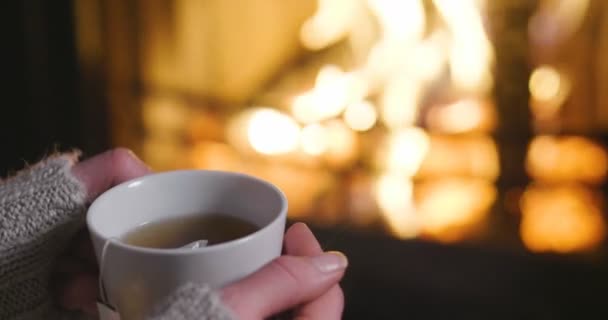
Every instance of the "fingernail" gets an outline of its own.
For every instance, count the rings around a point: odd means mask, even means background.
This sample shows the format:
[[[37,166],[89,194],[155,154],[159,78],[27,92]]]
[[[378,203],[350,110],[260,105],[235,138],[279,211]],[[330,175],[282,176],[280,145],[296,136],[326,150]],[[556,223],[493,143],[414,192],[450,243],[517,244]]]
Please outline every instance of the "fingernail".
[[[312,258],[312,260],[315,265],[321,272],[325,272],[327,273],[342,270],[346,268],[348,264],[348,261],[346,257],[343,253],[335,251],[330,251],[318,256]]]

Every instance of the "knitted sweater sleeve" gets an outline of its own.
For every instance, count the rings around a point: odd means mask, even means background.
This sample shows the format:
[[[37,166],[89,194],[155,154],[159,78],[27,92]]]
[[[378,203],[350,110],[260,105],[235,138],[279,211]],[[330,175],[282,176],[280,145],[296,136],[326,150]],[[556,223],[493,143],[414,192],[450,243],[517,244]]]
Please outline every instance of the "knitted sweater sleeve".
[[[53,304],[52,294],[49,290],[49,279],[53,264],[75,233],[84,226],[86,189],[71,173],[71,167],[76,161],[76,155],[62,155],[50,158],[0,182],[0,319],[44,319],[63,318],[60,311]],[[201,319],[218,320],[231,319],[230,311],[223,307],[216,294],[205,285],[188,284],[177,290],[155,309],[150,320],[181,319]]]

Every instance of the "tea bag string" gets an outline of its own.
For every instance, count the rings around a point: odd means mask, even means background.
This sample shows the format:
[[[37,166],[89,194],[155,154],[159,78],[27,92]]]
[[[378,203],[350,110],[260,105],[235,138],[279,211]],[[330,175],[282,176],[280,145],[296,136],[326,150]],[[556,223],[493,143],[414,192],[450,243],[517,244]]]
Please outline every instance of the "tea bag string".
[[[102,248],[100,259],[100,266],[98,282],[99,290],[99,295],[102,303],[110,307],[104,283],[104,279],[106,264],[106,257],[108,249],[110,244],[117,240],[113,237],[112,237],[106,240]]]
[[[100,263],[98,283],[98,290],[99,298],[103,304],[109,307],[112,307],[109,302],[106,289],[104,283],[104,278],[106,266],[106,258],[109,246],[113,243],[117,241],[118,239],[114,237],[110,237],[105,241],[101,252],[100,259]],[[207,246],[209,240],[197,240],[186,245],[181,248],[196,249],[201,248]]]

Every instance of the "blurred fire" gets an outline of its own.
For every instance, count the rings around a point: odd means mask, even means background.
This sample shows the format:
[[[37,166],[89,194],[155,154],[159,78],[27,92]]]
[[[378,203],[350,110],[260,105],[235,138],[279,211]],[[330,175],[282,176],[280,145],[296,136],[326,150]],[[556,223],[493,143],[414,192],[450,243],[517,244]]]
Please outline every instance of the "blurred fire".
[[[474,99],[463,99],[450,104],[433,107],[428,113],[427,118],[429,129],[438,132],[457,134],[467,132],[487,132],[494,129],[496,121],[496,116],[494,106],[487,102]]]
[[[306,126],[302,129],[300,139],[300,146],[303,152],[313,156],[317,156],[323,154],[327,149],[329,144],[327,140],[329,135],[328,130],[325,126],[315,123]]]
[[[429,148],[429,137],[427,133],[421,129],[416,127],[410,127],[393,133],[389,135],[379,149],[377,159],[378,167],[389,172],[397,172],[407,177],[413,177],[419,169],[426,155]]]
[[[346,108],[344,114],[344,120],[347,125],[352,129],[356,131],[366,131],[372,128],[376,123],[377,118],[377,114],[375,106],[371,103],[367,101],[363,101],[351,104]]]
[[[498,148],[495,143],[489,135],[481,134],[475,134],[458,136],[442,135],[435,134],[430,136],[430,146],[426,155],[416,176],[421,179],[436,178],[440,178],[448,176],[471,177],[482,178],[492,182],[498,177],[500,170],[498,152]]]
[[[326,65],[319,70],[314,88],[295,97],[293,101],[292,112],[297,120],[302,123],[310,123],[329,119],[337,116],[341,114],[349,104],[358,102],[363,98],[366,93],[366,89],[364,83],[353,74],[343,72],[339,67],[331,65]]]
[[[401,238],[411,238],[418,235],[420,227],[419,217],[417,216],[413,200],[413,182],[405,176],[395,173],[388,173],[379,177],[376,184],[376,195],[379,207],[383,210],[384,217],[392,232],[397,236]]]
[[[535,137],[529,147],[526,165],[529,174],[537,181],[542,182],[543,186],[533,185],[526,189],[521,201],[522,220],[520,230],[524,244],[532,251],[551,251],[564,253],[589,250],[598,246],[605,236],[605,223],[602,216],[603,203],[595,191],[582,185],[584,183],[590,185],[600,184],[605,180],[608,168],[608,155],[602,146],[586,138],[578,136],[554,136],[545,135]]]
[[[281,113],[273,109],[262,109],[253,111],[247,127],[247,133],[249,142],[254,150],[262,154],[271,155],[283,154],[295,151],[298,145],[300,129],[297,123],[287,115]]]
[[[356,159],[359,153],[359,143],[358,136],[343,122],[339,120],[331,120],[325,127],[327,131],[327,151],[325,154],[324,158],[331,167],[338,168],[343,168],[353,163]]]
[[[608,169],[608,155],[602,146],[586,138],[578,136],[554,136],[545,135],[535,137],[530,144],[529,149],[526,166],[529,174],[537,180],[549,182],[569,182],[576,181],[595,184],[603,182],[606,177]]]
[[[446,242],[461,240],[484,221],[489,210],[495,201],[497,192],[495,187],[492,183],[482,179],[449,178],[423,183],[416,187],[416,197],[423,235]]]
[[[586,188],[575,185],[553,187],[531,186],[524,193],[521,203],[523,217],[520,228],[522,238],[526,246],[533,251],[553,251],[563,253],[593,249],[605,238],[606,229],[601,210],[602,206],[601,197]]]
[[[474,224],[482,219],[495,197],[495,190],[489,185],[499,174],[497,150],[493,140],[483,133],[493,130],[495,119],[493,105],[477,97],[488,91],[492,82],[490,71],[493,60],[493,52],[484,30],[481,16],[482,2],[471,0],[456,3],[440,0],[432,1],[445,24],[445,28],[428,23],[423,1],[404,1],[380,0],[355,1],[325,0],[318,2],[318,11],[302,26],[301,37],[303,45],[314,50],[324,48],[341,39],[346,39],[355,47],[355,43],[365,43],[365,33],[357,33],[354,18],[361,17],[363,9],[355,3],[364,4],[378,20],[379,38],[371,46],[364,62],[349,73],[329,64],[320,69],[313,89],[298,96],[293,100],[292,111],[297,120],[308,125],[302,133],[302,146],[310,155],[332,154],[332,139],[335,148],[342,148],[345,155],[355,139],[350,130],[365,131],[374,127],[378,115],[373,101],[361,101],[371,94],[377,93],[379,118],[389,131],[378,146],[374,163],[380,172],[375,184],[377,202],[390,229],[399,237],[412,237],[422,232],[444,240],[456,238],[453,230]],[[431,110],[428,116],[429,129],[446,134],[478,132],[483,134],[466,137],[437,136],[417,127],[422,99],[428,90],[428,83],[443,73],[448,61],[453,87],[473,93],[470,97]],[[331,122],[335,128],[345,128],[333,139],[327,135],[327,126],[318,122],[335,117],[344,111],[344,124],[335,120]],[[442,178],[436,181],[428,180],[418,193],[413,177]],[[478,180],[450,179],[451,176],[472,177]],[[414,202],[414,193],[420,194],[419,205]],[[434,29],[425,37],[425,30],[430,27]]]
[[[492,85],[491,66],[493,62],[493,50],[484,30],[481,12],[483,1],[469,0],[456,1],[450,0],[435,0],[433,1],[444,20],[448,26],[452,35],[452,45],[450,49],[450,69],[453,81],[456,86],[462,89],[474,91],[487,91]]]
[[[571,85],[567,77],[551,66],[544,65],[536,68],[532,73],[529,80],[529,87],[531,98],[530,105],[533,113],[537,120],[549,120],[557,115],[570,90]]]
[[[175,131],[186,124],[194,146],[190,148],[188,160],[193,167],[247,172],[266,179],[283,188],[289,199],[291,217],[315,218],[314,210],[323,208],[325,217],[317,221],[337,221],[335,204],[345,200],[350,211],[341,213],[353,223],[363,225],[382,219],[394,235],[403,238],[424,236],[443,241],[456,241],[471,235],[484,221],[497,195],[493,184],[500,172],[497,147],[490,134],[497,124],[495,107],[488,97],[493,80],[491,76],[494,53],[483,26],[485,0],[434,0],[428,3],[420,0],[318,0],[316,11],[300,26],[298,39],[304,48],[320,53],[319,58],[303,68],[296,85],[285,84],[258,104],[269,107],[244,107],[210,123],[190,113],[166,107],[167,102],[155,101],[157,105],[146,109],[150,132],[160,129]],[[331,59],[332,45],[349,49],[348,59]],[[216,138],[216,128],[225,124],[224,140]],[[439,91],[448,93],[449,103],[445,103]],[[160,143],[150,154],[162,149]],[[252,98],[254,106],[260,101]]]

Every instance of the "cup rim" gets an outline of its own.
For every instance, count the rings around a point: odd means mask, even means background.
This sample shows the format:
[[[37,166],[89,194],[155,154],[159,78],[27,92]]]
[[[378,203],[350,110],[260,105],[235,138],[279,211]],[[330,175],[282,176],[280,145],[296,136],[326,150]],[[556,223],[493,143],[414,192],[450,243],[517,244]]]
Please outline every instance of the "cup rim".
[[[153,173],[126,181],[115,186],[107,190],[97,197],[91,204],[87,210],[86,219],[87,228],[91,234],[107,242],[109,241],[111,245],[121,248],[128,251],[157,255],[184,255],[223,250],[249,241],[261,233],[265,232],[272,226],[278,223],[286,217],[288,206],[288,202],[284,193],[276,186],[269,182],[253,176],[243,173],[215,170],[203,170],[191,169],[189,170],[177,170]],[[108,237],[102,234],[92,223],[92,214],[101,202],[105,201],[115,193],[123,189],[138,185],[145,180],[154,180],[164,176],[175,175],[177,174],[201,174],[224,175],[247,179],[263,185],[267,187],[278,195],[281,203],[279,212],[269,223],[255,231],[243,237],[220,243],[195,249],[177,248],[151,248],[136,246],[125,243],[114,237]]]

